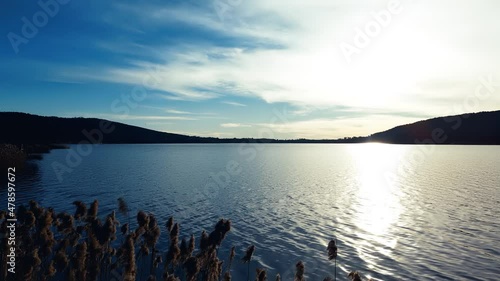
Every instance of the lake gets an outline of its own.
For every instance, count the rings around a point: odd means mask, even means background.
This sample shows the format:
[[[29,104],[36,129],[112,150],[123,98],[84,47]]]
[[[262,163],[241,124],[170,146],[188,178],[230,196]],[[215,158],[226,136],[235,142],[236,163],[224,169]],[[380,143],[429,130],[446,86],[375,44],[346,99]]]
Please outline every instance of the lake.
[[[74,211],[73,201],[80,200],[90,204],[96,198],[100,203],[99,215],[103,217],[117,207],[117,198],[124,197],[132,211],[143,210],[154,213],[162,224],[161,250],[167,249],[164,224],[170,215],[181,223],[181,237],[196,236],[197,244],[202,229],[211,230],[219,218],[231,218],[232,228],[221,249],[221,256],[226,260],[230,246],[236,246],[238,259],[242,258],[245,248],[254,243],[256,247],[251,272],[257,267],[267,268],[270,281],[278,271],[284,280],[292,280],[297,260],[305,263],[307,280],[321,280],[328,275],[333,277],[334,263],[327,258],[326,247],[330,239],[336,238],[339,249],[337,280],[346,280],[348,271],[357,270],[366,276],[386,280],[500,280],[500,146],[417,146],[370,144],[339,145],[313,144],[198,144],[193,145],[101,145],[93,147],[90,154],[75,162],[71,172],[60,174],[61,182],[53,168],[55,162],[68,166],[66,158],[70,151],[78,151],[75,144],[69,150],[56,150],[29,164],[26,173],[18,183],[17,199],[23,202],[34,199],[46,207],[51,206],[57,211]],[[233,267],[233,280],[246,280],[246,266],[237,261]],[[6,198],[5,190],[1,189],[0,198]],[[127,220],[119,214],[122,223]]]

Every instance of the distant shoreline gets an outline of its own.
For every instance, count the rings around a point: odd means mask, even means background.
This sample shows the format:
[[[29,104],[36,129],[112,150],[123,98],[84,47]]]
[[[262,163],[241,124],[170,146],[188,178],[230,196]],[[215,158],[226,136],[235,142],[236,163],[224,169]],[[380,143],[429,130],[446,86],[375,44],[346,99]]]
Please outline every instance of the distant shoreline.
[[[396,127],[391,129],[366,136],[347,137],[339,139],[307,139],[303,138],[291,139],[281,139],[273,138],[274,133],[267,134],[265,138],[223,138],[191,136],[157,131],[102,119],[92,118],[72,118],[48,117],[16,112],[0,112],[0,131],[9,132],[0,136],[0,143],[33,145],[70,144],[203,144],[217,143],[302,144],[335,144],[376,143],[412,145],[500,145],[500,111],[474,113],[434,118]]]

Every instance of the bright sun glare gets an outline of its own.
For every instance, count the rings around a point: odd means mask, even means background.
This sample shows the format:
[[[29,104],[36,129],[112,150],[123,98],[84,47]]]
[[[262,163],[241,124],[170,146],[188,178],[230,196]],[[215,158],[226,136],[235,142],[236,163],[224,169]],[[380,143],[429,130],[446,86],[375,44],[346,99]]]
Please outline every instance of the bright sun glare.
[[[357,178],[357,190],[356,195],[357,201],[356,212],[357,210],[356,221],[358,227],[364,231],[361,235],[367,235],[369,239],[376,240],[382,244],[390,246],[396,241],[388,241],[385,234],[389,232],[392,225],[397,222],[402,209],[398,199],[400,188],[398,184],[391,184],[387,179],[387,175],[396,171],[401,158],[405,154],[406,148],[403,146],[392,146],[384,144],[364,144],[350,147],[350,152],[355,161],[358,173]]]

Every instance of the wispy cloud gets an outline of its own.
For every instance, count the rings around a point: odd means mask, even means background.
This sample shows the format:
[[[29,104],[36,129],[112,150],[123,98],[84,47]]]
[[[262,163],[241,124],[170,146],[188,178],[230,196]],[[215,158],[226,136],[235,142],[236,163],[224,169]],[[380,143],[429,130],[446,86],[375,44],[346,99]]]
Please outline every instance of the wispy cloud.
[[[229,105],[241,107],[245,107],[246,105],[241,103],[228,101],[222,101],[221,103]]]
[[[237,128],[246,127],[250,127],[252,126],[248,124],[234,123],[224,123],[219,125],[222,127],[227,128]]]
[[[418,1],[406,6],[376,38],[369,38],[370,44],[352,64],[347,63],[339,47],[340,43],[352,40],[359,28],[363,28],[372,18],[373,13],[385,9],[388,0],[376,0],[365,3],[345,0],[292,1],[278,0],[245,1],[230,10],[228,16],[221,21],[209,0],[207,4],[179,3],[135,5],[114,2],[112,12],[107,14],[106,23],[133,31],[127,36],[96,40],[94,45],[100,52],[120,55],[120,60],[93,64],[57,65],[46,69],[45,81],[76,83],[104,82],[121,85],[144,86],[148,92],[148,98],[175,103],[186,101],[196,104],[212,102],[241,107],[248,105],[235,101],[248,100],[270,103],[286,103],[295,109],[292,114],[302,120],[286,125],[283,133],[300,136],[334,136],[333,132],[345,125],[343,136],[373,132],[377,128],[385,129],[394,122],[373,113],[382,112],[399,124],[412,116],[437,116],[453,110],[456,105],[462,105],[468,96],[473,95],[480,76],[492,73],[497,81],[500,74],[497,65],[491,62],[500,59],[500,41],[496,35],[500,19],[495,13],[500,4],[494,1],[478,1],[473,5],[464,0]],[[137,120],[193,120],[211,118],[187,106],[179,109],[172,106],[163,110],[168,116],[157,114],[123,117]],[[357,117],[343,120],[335,119],[335,109],[329,117],[323,108],[350,108],[360,113]],[[255,120],[236,120],[231,116],[232,123],[213,122],[213,128],[237,128],[236,124],[254,124]],[[494,95],[486,102],[480,104],[475,110],[499,109],[500,95]],[[179,26],[191,32],[174,32]],[[427,13],[432,13],[433,17],[421,17]],[[154,81],[145,86],[144,80]]]
[[[181,116],[172,116],[150,115],[139,115],[119,114],[97,113],[85,113],[77,114],[74,113],[70,114],[66,114],[66,116],[70,116],[74,117],[77,116],[91,118],[100,118],[114,120],[145,120],[158,121],[162,120],[183,121],[193,121],[198,120],[197,118]]]
[[[177,110],[173,109],[168,109],[164,111],[168,113],[174,114],[189,115],[194,114],[194,113],[186,111]]]
[[[410,123],[420,120],[417,118],[381,115],[371,115],[367,117],[366,116],[349,118],[340,118],[334,119],[322,118],[298,121],[294,121],[283,123],[266,124],[266,123],[255,124],[256,127],[269,128],[276,138],[297,138],[320,139],[334,139],[355,136],[364,136],[391,128],[403,124]]]
[[[148,19],[145,25],[168,26],[177,23],[207,29],[215,35],[232,38],[231,43],[203,41],[190,44],[177,44],[175,48],[157,47],[160,55],[154,62],[143,60],[132,61],[128,67],[109,67],[89,73],[79,70],[72,74],[71,69],[65,69],[65,75],[116,83],[141,84],[145,77],[151,77],[158,82],[150,89],[159,92],[158,96],[168,100],[202,101],[223,96],[236,96],[255,97],[270,103],[282,102],[305,107],[325,105],[370,108],[390,112],[411,110],[418,106],[427,115],[438,115],[443,109],[443,105],[429,106],[429,99],[443,95],[462,96],[474,90],[474,83],[484,70],[484,65],[490,65],[492,52],[463,56],[474,42],[468,42],[466,47],[456,48],[464,44],[451,44],[443,40],[463,41],[464,33],[457,34],[453,28],[449,34],[447,21],[422,20],[417,12],[429,8],[454,22],[461,13],[444,12],[444,4],[425,1],[410,7],[398,17],[396,22],[387,29],[355,64],[347,65],[339,47],[339,43],[353,36],[356,29],[370,19],[370,13],[384,8],[388,1],[375,1],[365,7],[349,1],[294,1],[247,1],[240,7],[231,11],[231,18],[246,21],[245,25],[234,25],[220,21],[215,11],[206,7],[178,6],[166,8],[152,5],[141,7],[119,4],[121,11],[144,16],[138,18]],[[435,83],[436,87],[422,89],[417,86],[431,80],[444,81],[457,80],[470,84],[472,88],[443,89],[439,83]],[[474,30],[482,30],[487,34],[494,25],[482,26],[476,22],[472,22],[473,28],[460,31],[478,37]],[[484,37],[481,45],[500,46],[500,40]],[[492,24],[500,21],[487,14],[488,23]],[[265,42],[266,44],[247,46],[247,42]],[[264,31],[265,35],[254,32],[257,28]],[[243,105],[235,102],[223,102],[236,106]],[[351,16],[355,16],[352,21],[344,21]],[[500,57],[499,51],[493,51],[496,57]],[[495,103],[500,104],[500,98],[495,98]],[[142,50],[145,46],[139,45],[137,50]]]

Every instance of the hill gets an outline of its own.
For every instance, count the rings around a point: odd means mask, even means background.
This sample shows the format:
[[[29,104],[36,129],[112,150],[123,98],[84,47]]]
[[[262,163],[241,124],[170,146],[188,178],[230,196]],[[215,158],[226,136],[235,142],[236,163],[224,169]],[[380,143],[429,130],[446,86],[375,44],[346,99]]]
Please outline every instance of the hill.
[[[316,140],[302,139],[288,140],[237,138],[225,139],[200,137],[161,132],[116,122],[93,118],[74,118],[46,117],[24,113],[8,112],[0,112],[0,143],[27,144],[70,144],[85,141],[96,143],[232,143],[249,142],[272,143],[351,143],[378,142],[396,144],[471,144],[500,145],[500,111],[492,111],[434,118],[396,127],[389,130],[373,134],[367,137],[358,137],[333,140]]]
[[[130,125],[93,118],[71,118],[47,117],[23,113],[0,112],[0,143],[48,144],[57,143],[71,144],[86,140],[94,140],[99,143],[179,143],[200,142],[202,138],[187,136],[183,135],[160,132]]]
[[[494,111],[492,112],[484,112],[458,115],[434,118],[410,124],[399,126],[383,132],[376,133],[368,137],[368,141],[398,144],[469,144],[500,145],[500,111]]]

